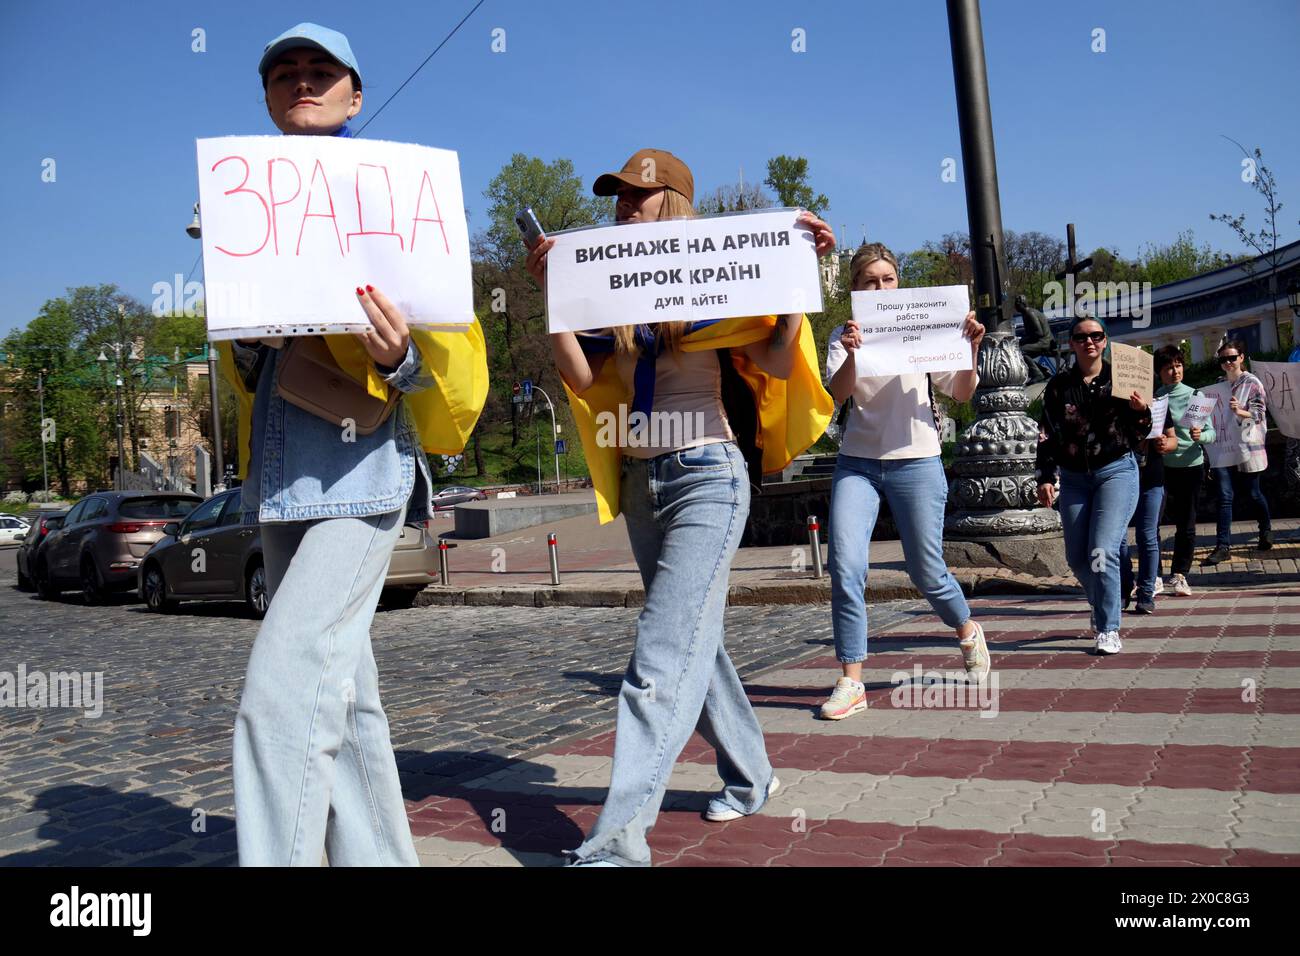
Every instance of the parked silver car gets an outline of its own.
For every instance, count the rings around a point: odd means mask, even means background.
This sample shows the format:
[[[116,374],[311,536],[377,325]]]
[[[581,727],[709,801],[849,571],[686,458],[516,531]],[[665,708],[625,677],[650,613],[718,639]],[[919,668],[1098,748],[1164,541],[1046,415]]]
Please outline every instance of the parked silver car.
[[[441,510],[450,508],[457,504],[487,499],[487,494],[479,489],[466,486],[449,486],[438,490],[431,495],[434,510]]]
[[[135,587],[140,560],[160,537],[167,522],[187,515],[203,499],[187,493],[158,491],[106,491],[89,494],[70,509],[61,527],[49,534],[36,553],[32,576],[39,596],[46,600],[55,599],[62,590],[79,587],[87,604],[99,603],[112,591],[130,590]]]

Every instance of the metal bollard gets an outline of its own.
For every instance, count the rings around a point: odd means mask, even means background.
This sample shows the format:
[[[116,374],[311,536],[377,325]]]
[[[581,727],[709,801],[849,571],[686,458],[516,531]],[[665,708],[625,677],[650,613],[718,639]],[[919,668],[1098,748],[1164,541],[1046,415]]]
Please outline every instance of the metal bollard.
[[[547,539],[551,577],[551,585],[560,585],[560,577],[558,563],[558,551],[556,533],[550,532]]]
[[[809,516],[807,520],[807,527],[809,538],[809,543],[812,554],[813,564],[813,577],[820,580],[824,575],[822,557],[820,547],[820,536],[819,532],[820,526],[816,516]]]
[[[444,541],[440,541],[438,546],[439,548],[439,563],[441,584],[446,585],[449,583],[449,576],[448,553],[449,547],[448,543]]]

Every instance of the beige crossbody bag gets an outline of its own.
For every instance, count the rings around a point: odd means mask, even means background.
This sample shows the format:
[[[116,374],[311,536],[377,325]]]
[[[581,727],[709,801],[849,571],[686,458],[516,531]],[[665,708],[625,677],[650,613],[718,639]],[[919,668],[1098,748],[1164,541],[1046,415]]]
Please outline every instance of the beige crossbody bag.
[[[390,416],[401,396],[399,389],[389,384],[387,401],[371,396],[366,387],[341,370],[335,361],[324,338],[318,335],[292,338],[281,350],[276,391],[286,401],[342,428],[346,420],[351,420],[358,434],[369,435],[378,429]]]

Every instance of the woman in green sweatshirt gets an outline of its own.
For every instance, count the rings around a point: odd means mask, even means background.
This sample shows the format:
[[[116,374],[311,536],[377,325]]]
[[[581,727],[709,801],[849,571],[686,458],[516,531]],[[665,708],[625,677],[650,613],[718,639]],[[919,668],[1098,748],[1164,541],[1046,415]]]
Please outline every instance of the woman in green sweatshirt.
[[[1157,397],[1169,395],[1168,421],[1174,424],[1177,447],[1164,455],[1164,465],[1166,500],[1166,517],[1176,526],[1170,583],[1175,594],[1190,595],[1191,591],[1185,576],[1190,569],[1195,545],[1197,503],[1202,482],[1204,453],[1201,445],[1214,442],[1215,433],[1211,422],[1207,420],[1202,428],[1187,428],[1180,424],[1195,390],[1183,382],[1184,365],[1180,347],[1176,345],[1161,347],[1155,354],[1155,366],[1162,383],[1155,393]]]

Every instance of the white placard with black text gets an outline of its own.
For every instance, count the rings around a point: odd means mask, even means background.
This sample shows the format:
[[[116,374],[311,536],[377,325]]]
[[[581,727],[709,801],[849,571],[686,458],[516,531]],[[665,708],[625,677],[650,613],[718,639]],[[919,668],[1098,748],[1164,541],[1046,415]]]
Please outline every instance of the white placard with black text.
[[[556,241],[547,256],[547,313],[550,333],[661,322],[700,321],[745,316],[818,312],[822,309],[820,274],[811,230],[795,224],[799,211],[794,209],[608,226],[553,234]]]
[[[858,291],[852,293],[853,316],[859,327],[862,341],[855,354],[855,368],[859,377],[891,376],[902,374],[969,370],[974,367],[971,345],[961,332],[969,309],[969,292],[965,285],[939,287]]]

